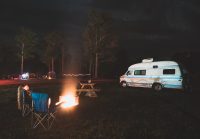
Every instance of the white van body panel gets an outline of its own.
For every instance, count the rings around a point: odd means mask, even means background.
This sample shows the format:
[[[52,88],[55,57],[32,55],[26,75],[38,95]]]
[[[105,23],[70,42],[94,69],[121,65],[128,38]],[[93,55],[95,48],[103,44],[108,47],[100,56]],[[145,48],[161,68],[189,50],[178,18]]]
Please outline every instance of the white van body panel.
[[[182,77],[181,71],[179,66],[176,62],[172,61],[163,61],[153,62],[149,61],[151,62],[145,62],[132,65],[128,68],[128,70],[124,75],[120,77],[120,83],[125,82],[126,82],[127,86],[136,87],[141,87],[150,88],[152,87],[154,83],[158,83],[162,85],[163,88],[172,88],[181,89],[183,88],[182,83],[183,80]]]

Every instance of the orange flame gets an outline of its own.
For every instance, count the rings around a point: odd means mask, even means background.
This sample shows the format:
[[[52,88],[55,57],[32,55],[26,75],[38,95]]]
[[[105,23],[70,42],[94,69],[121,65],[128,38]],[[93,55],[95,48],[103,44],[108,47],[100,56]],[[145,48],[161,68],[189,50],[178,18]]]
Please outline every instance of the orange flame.
[[[77,83],[76,80],[70,79],[69,79],[64,82],[64,86],[63,89],[62,94],[59,98],[59,102],[55,105],[61,104],[61,107],[64,108],[70,108],[78,105],[79,103],[79,99],[76,93],[76,87]]]
[[[76,97],[73,95],[70,94],[65,96],[60,96],[60,100],[58,100],[62,103],[61,106],[63,108],[68,108],[73,107],[79,104],[78,99],[78,97]]]

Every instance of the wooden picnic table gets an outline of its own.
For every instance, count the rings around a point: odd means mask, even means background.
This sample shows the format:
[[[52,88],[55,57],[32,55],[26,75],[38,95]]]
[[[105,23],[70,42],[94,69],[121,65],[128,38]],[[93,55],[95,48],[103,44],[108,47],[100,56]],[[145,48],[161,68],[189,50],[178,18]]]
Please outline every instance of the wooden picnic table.
[[[94,89],[94,87],[95,83],[80,83],[81,87],[81,89],[87,88],[90,89]]]
[[[94,88],[95,84],[96,83],[80,83],[81,86],[80,89],[77,89],[78,95],[81,95],[82,92],[86,92],[86,96],[93,97],[97,97],[97,96],[96,92],[99,91],[100,91],[100,89],[96,89]]]

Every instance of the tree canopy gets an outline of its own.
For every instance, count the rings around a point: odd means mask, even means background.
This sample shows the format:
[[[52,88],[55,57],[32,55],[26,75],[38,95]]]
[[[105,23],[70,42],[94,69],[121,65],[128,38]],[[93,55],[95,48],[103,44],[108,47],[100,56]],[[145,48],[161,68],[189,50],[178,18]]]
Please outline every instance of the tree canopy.
[[[51,32],[47,34],[46,35],[44,38],[44,45],[45,49],[44,56],[43,58],[45,63],[49,65],[49,71],[53,71],[54,69],[54,63],[55,59],[57,59],[64,55],[63,52],[64,54],[64,45],[65,37],[64,33],[58,32]]]
[[[89,14],[88,21],[84,34],[84,46],[85,46],[84,50],[85,58],[89,66],[89,71],[92,75],[96,69],[99,63],[100,62],[104,62],[107,60],[114,60],[114,54],[109,52],[114,52],[109,50],[112,49],[116,47],[117,45],[117,41],[116,37],[113,32],[112,17],[108,14],[95,11],[91,11]]]
[[[32,58],[36,55],[33,54],[37,51],[36,44],[37,46],[38,42],[37,34],[29,29],[23,27],[19,30],[21,31],[16,35],[15,39],[17,43],[17,45],[19,49],[19,55],[20,57],[22,53],[21,52],[22,47],[24,47],[23,50],[24,59],[31,58]]]

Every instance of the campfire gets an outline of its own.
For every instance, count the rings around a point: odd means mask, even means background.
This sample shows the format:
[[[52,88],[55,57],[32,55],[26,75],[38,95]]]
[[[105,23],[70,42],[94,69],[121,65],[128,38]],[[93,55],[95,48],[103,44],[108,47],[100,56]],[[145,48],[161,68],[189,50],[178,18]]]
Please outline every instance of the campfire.
[[[74,94],[67,94],[69,95],[61,96],[59,98],[59,102],[56,103],[56,105],[61,105],[62,108],[70,108],[78,105],[79,103],[79,98],[78,97],[73,95]]]
[[[63,108],[71,108],[78,105],[79,103],[79,98],[76,93],[76,82],[73,80],[66,80],[64,83],[63,87],[63,91],[61,92],[63,92],[61,96],[59,96],[59,102],[56,103],[56,105],[60,105]]]

